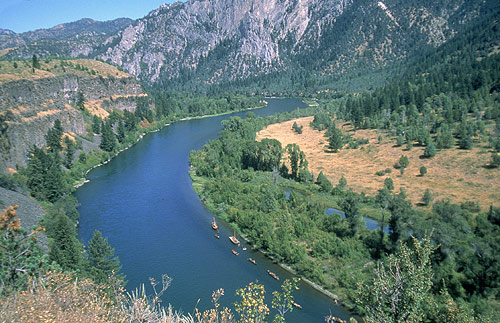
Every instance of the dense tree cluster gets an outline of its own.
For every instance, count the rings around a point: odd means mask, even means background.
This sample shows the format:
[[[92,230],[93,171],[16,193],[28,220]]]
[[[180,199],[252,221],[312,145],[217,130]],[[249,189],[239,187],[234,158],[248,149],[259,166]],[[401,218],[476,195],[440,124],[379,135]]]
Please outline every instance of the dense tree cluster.
[[[265,120],[255,119],[235,119],[226,123],[220,138],[210,142],[201,150],[191,154],[191,162],[198,176],[206,177],[200,194],[210,208],[227,221],[236,225],[240,231],[257,248],[262,248],[277,260],[285,262],[301,274],[336,291],[346,289],[344,296],[356,297],[350,291],[355,290],[357,283],[374,276],[363,264],[378,260],[385,261],[394,266],[396,260],[387,256],[399,252],[402,243],[403,251],[408,253],[412,244],[410,234],[421,239],[434,228],[429,241],[436,249],[432,255],[428,254],[426,272],[432,269],[432,278],[421,290],[420,301],[426,298],[437,306],[434,312],[425,310],[425,306],[416,305],[419,310],[412,314],[432,320],[445,310],[441,292],[445,289],[449,299],[459,300],[461,308],[470,309],[477,315],[497,315],[495,311],[486,309],[497,288],[495,284],[500,280],[492,261],[499,256],[500,241],[494,239],[498,226],[493,225],[498,209],[492,208],[490,215],[482,214],[474,217],[468,210],[447,201],[438,201],[434,204],[431,216],[413,208],[403,191],[394,195],[392,179],[387,178],[377,196],[372,198],[346,191],[346,183],[341,183],[334,188],[321,172],[313,182],[307,167],[307,163],[298,146],[291,145],[284,148],[278,142],[267,139],[257,143],[246,129],[256,130],[266,124]],[[374,231],[366,230],[361,216],[365,210],[381,209],[388,221],[388,235],[379,229]],[[272,170],[281,160],[281,177],[277,182]],[[326,214],[328,204],[339,209],[340,213]],[[403,154],[398,164],[404,169],[409,162]],[[431,192],[427,192],[422,200],[429,205],[432,201]],[[407,258],[397,266],[411,266]],[[379,271],[381,278],[388,273]],[[335,284],[327,283],[333,279]]]

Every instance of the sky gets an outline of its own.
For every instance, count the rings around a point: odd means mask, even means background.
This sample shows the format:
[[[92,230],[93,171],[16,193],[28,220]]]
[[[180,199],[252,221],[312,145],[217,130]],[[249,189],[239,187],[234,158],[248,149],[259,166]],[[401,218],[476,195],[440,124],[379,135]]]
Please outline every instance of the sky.
[[[102,21],[125,17],[135,19],[140,18],[158,7],[163,3],[171,3],[175,0],[0,0],[0,28],[12,30],[17,33],[43,28],[49,28],[62,23],[72,22],[84,18],[89,18]]]

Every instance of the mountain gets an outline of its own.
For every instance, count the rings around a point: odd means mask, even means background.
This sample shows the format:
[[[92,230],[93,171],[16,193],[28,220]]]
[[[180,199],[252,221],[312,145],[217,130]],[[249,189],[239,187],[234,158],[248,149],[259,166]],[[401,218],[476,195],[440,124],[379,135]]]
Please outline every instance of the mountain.
[[[4,29],[0,28],[0,35],[11,35],[15,34],[15,32],[11,30],[7,29]]]
[[[0,32],[0,50],[7,50],[4,56],[11,57],[30,57],[34,54],[41,56],[70,56],[72,57],[85,56],[91,53],[95,47],[99,46],[105,39],[107,35],[115,33],[122,28],[130,24],[134,20],[127,18],[121,18],[110,21],[101,22],[86,18],[77,21],[58,25],[48,29],[40,29],[23,33],[17,34],[13,32]]]
[[[439,46],[478,21],[481,16],[499,8],[496,0],[448,0],[444,1],[398,0],[374,1],[370,0],[191,0],[161,6],[142,18],[134,21],[123,19],[110,22],[96,22],[88,19],[47,29],[17,35],[0,35],[0,46],[6,57],[39,55],[74,56],[98,58],[122,67],[146,83],[159,85],[196,84],[218,84],[286,72],[291,82],[310,76],[362,75],[406,62],[412,57]]]
[[[103,47],[95,54],[100,58],[123,67],[127,71],[150,83],[163,80],[197,78],[200,83],[214,83],[298,68],[304,68],[326,74],[339,74],[362,68],[370,69],[384,67],[393,62],[402,60],[427,48],[436,47],[445,42],[494,6],[494,1],[476,0],[472,1],[452,0],[435,2],[390,0],[385,2],[368,0],[258,0],[251,1],[233,0],[193,0],[188,2],[163,5],[106,40]]]

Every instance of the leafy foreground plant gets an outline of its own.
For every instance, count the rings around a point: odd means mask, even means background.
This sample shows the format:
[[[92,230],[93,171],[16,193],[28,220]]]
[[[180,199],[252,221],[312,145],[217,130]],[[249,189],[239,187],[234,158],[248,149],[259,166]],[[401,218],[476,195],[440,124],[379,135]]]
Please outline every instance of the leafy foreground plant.
[[[391,255],[387,261],[387,264],[379,263],[375,271],[375,277],[371,283],[366,285],[360,284],[358,291],[359,296],[358,302],[366,311],[368,322],[422,322],[424,306],[426,301],[426,297],[432,286],[430,256],[433,250],[430,244],[430,239],[426,237],[421,242],[414,238],[414,251],[402,243],[398,255]]]
[[[431,235],[426,235],[420,240],[413,237],[413,249],[401,242],[399,251],[389,257],[385,264],[380,262],[375,271],[375,278],[367,284],[359,284],[357,302],[365,311],[367,322],[385,322],[389,323],[404,322],[422,322],[427,321],[429,314],[439,322],[459,322],[468,323],[490,321],[476,318],[471,309],[466,306],[459,306],[453,299],[445,288],[441,290],[440,295],[436,296],[431,294],[432,279],[431,256],[435,249],[431,242]]]
[[[29,277],[39,277],[44,270],[47,270],[47,262],[40,249],[36,243],[37,233],[46,229],[40,227],[28,234],[21,226],[19,218],[17,218],[17,210],[18,206],[8,206],[0,215],[0,295],[7,295],[20,289],[27,288]]]

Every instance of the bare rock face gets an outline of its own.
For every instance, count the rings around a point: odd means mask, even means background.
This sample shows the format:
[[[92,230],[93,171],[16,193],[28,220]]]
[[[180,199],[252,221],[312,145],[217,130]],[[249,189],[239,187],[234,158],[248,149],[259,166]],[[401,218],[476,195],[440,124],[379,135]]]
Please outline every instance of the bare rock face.
[[[79,91],[83,94],[87,102],[92,103],[97,102],[102,110],[122,109],[135,110],[135,97],[145,95],[141,85],[132,76],[119,78],[107,77],[85,77],[69,73],[52,77],[37,79],[24,79],[8,82],[0,83],[0,113],[2,120],[1,145],[0,172],[6,172],[8,168],[14,169],[18,166],[26,165],[28,151],[33,145],[40,146],[45,145],[45,136],[54,123],[56,119],[60,120],[65,132],[69,132],[81,135],[87,133],[82,112],[75,108],[75,104]],[[105,100],[106,104],[102,104]]]
[[[423,46],[437,47],[454,35],[456,27],[477,18],[486,1],[448,0],[438,4],[415,7],[413,3],[398,0],[382,1],[360,0],[192,0],[162,6],[107,39],[98,57],[121,66],[126,70],[146,82],[153,83],[161,79],[174,79],[192,72],[206,84],[258,75],[291,68],[312,53],[319,51],[325,55],[312,55],[326,61],[322,73],[342,73],[350,66],[364,60],[363,64],[376,67],[382,66],[393,60],[403,59]]]
[[[322,75],[341,74],[359,67],[374,70],[419,54],[425,49],[439,46],[451,38],[466,25],[498,6],[498,0],[447,0],[430,2],[397,0],[191,0],[160,6],[143,18],[133,21],[123,19],[107,22],[97,22],[86,19],[45,30],[16,34],[0,30],[0,48],[7,57],[19,56],[30,57],[34,52],[41,56],[79,56],[99,58],[122,67],[128,72],[149,84],[174,80],[207,83],[218,83],[281,71],[302,68]]]
[[[223,52],[224,60],[220,67],[223,73],[237,74],[241,77],[256,73],[256,66],[261,74],[282,67],[282,55],[279,44],[286,38],[292,41],[294,47],[312,32],[317,38],[321,31],[318,27],[326,21],[330,21],[342,13],[344,7],[351,4],[353,0],[257,0],[253,1],[243,0],[195,0],[184,3],[177,2],[169,5],[163,5],[106,40],[107,50],[98,57],[115,64],[123,66],[127,71],[150,82],[155,82],[163,72],[169,78],[177,77],[183,69],[195,69],[199,64],[200,60],[216,52]],[[321,15],[315,15],[312,11],[319,7],[329,8]]]

